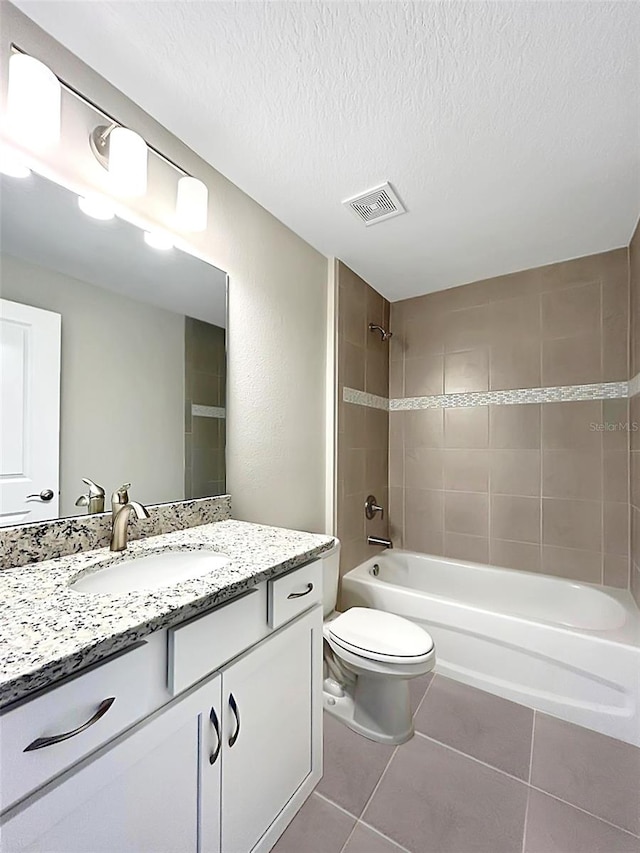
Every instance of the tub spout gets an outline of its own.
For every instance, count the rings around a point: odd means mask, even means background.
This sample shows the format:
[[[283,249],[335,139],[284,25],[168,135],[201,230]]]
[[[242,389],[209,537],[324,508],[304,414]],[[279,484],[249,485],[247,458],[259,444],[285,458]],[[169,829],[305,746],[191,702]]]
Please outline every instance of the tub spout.
[[[389,539],[372,535],[367,536],[367,544],[375,546],[381,546],[389,549],[393,548],[393,542]]]

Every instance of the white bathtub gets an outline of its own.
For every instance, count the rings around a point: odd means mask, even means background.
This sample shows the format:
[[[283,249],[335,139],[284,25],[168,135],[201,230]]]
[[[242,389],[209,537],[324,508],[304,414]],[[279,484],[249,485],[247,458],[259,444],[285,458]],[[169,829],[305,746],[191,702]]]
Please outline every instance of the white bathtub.
[[[601,588],[557,578],[402,551],[389,551],[360,565],[343,577],[343,607],[368,606],[399,614],[425,627],[435,640],[438,672],[495,694],[640,746],[640,613],[628,592]]]

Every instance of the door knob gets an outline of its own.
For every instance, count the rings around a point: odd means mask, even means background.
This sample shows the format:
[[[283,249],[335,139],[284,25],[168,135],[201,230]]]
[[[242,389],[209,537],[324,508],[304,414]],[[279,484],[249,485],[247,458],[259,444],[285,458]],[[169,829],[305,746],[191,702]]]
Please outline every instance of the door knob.
[[[27,495],[27,499],[32,498],[38,498],[43,501],[47,502],[52,500],[54,496],[53,490],[49,489],[44,489],[38,494]]]

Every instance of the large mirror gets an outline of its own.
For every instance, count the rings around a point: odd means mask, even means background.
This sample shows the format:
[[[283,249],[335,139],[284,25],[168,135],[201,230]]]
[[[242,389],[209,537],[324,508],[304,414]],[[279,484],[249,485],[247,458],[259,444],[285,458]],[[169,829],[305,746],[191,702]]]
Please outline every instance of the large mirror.
[[[109,510],[111,492],[130,482],[129,496],[147,504],[215,495],[225,492],[226,273],[177,248],[154,248],[145,241],[144,231],[117,217],[100,221],[81,211],[76,194],[34,173],[22,179],[2,176],[0,186],[1,311],[1,371],[0,524],[15,524],[100,511],[100,497],[88,479],[106,492],[105,510]]]

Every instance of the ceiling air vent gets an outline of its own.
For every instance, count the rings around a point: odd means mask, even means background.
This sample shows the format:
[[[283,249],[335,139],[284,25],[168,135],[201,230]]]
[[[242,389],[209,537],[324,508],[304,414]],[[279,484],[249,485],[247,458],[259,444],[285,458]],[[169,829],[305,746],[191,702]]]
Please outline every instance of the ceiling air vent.
[[[399,215],[407,211],[388,182],[364,193],[346,200],[342,202],[344,206],[351,210],[356,216],[368,226]]]

